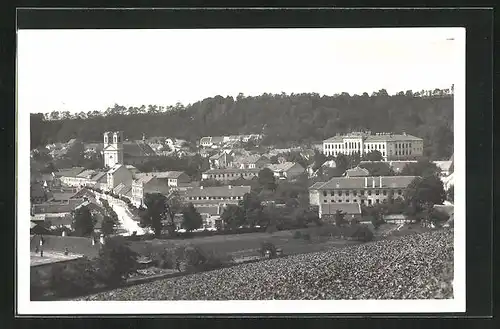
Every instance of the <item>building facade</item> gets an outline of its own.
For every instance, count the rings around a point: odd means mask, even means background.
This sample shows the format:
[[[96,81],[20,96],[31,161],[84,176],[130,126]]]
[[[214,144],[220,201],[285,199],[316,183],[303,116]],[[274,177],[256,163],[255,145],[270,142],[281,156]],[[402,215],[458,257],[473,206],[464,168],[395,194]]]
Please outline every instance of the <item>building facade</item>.
[[[120,184],[125,184],[123,185],[131,186],[133,180],[133,176],[131,172],[122,164],[115,164],[112,168],[108,170],[106,174],[107,176],[107,189],[112,190]]]
[[[327,156],[336,156],[340,154],[348,155],[358,153],[361,155],[369,153],[376,150],[380,152],[384,160],[400,160],[417,158],[423,156],[423,139],[405,133],[401,134],[383,133],[372,134],[368,132],[366,133],[353,133],[345,135],[339,135],[328,139],[323,142],[323,153]]]
[[[211,169],[202,173],[202,180],[212,180],[210,179],[221,181],[227,181],[236,180],[241,178],[248,179],[252,179],[258,176],[260,169],[256,168],[252,169],[234,169],[228,168],[226,169]]]
[[[373,205],[378,203],[389,202],[394,198],[403,198],[404,191],[407,187],[417,176],[380,176],[378,177],[334,177],[329,181],[324,183],[320,182],[316,183],[309,188],[310,200],[310,204],[320,206],[324,204],[339,203],[358,203],[362,205]]]
[[[104,135],[103,156],[104,160],[104,166],[108,168],[112,167],[116,164],[124,164],[123,136],[123,132],[120,131],[116,132],[105,132]]]

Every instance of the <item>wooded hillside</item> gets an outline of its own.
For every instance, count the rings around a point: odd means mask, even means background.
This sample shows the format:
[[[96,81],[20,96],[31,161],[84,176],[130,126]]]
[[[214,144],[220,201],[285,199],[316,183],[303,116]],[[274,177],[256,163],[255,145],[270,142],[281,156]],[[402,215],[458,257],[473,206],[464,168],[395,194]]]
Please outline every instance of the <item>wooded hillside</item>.
[[[203,136],[213,136],[258,133],[265,134],[263,144],[280,146],[292,143],[301,144],[321,141],[338,133],[344,133],[355,130],[370,130],[374,132],[404,132],[423,138],[426,155],[434,159],[448,159],[453,152],[453,96],[447,91],[436,90],[414,93],[410,90],[390,97],[384,89],[371,95],[350,95],[346,93],[332,96],[322,96],[313,93],[295,94],[265,94],[254,97],[245,97],[242,93],[237,98],[216,96],[185,106],[179,103],[175,106],[161,107],[154,105],[127,108],[118,104],[102,112],[96,111],[83,112],[72,115],[68,112],[53,112],[45,115],[41,114],[31,114],[31,141],[32,149],[53,142],[65,142],[72,138],[79,138],[85,141],[101,141],[103,131],[123,130],[127,139],[141,139],[144,132],[148,136],[167,136],[194,141]]]

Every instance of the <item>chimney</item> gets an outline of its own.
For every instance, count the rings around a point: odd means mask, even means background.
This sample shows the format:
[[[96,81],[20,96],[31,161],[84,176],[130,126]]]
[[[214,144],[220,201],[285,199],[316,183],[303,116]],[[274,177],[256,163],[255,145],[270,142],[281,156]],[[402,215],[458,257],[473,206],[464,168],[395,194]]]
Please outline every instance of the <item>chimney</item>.
[[[368,186],[368,181],[366,176],[365,178],[365,184],[364,185],[366,189]]]
[[[376,178],[372,177],[372,188],[375,188],[375,179]]]

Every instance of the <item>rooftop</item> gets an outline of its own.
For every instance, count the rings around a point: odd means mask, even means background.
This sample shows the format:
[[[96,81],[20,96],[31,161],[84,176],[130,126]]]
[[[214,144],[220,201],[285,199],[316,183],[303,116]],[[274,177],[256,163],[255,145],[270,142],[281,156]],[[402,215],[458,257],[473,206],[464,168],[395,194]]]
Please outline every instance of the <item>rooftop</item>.
[[[356,167],[346,170],[346,176],[349,177],[360,177],[369,176],[370,173],[369,172],[367,169],[358,167]]]
[[[196,187],[189,189],[186,193],[186,197],[202,197],[206,196],[223,197],[242,196],[247,193],[250,193],[252,187],[248,186],[219,186],[217,187],[203,187],[205,188]]]
[[[69,168],[61,169],[53,174],[56,176],[57,177],[75,177],[79,174],[85,170],[85,168],[83,167],[72,167],[74,168]]]
[[[33,210],[34,214],[55,213],[68,213],[75,209],[78,206],[83,203],[84,203],[84,199],[71,199],[66,201],[60,202],[54,202],[38,204],[33,204]]]
[[[375,188],[406,188],[417,176],[384,176],[376,177],[370,176],[372,177],[335,177],[320,186],[315,186],[316,184],[313,185],[315,189],[319,190],[332,189],[355,189],[372,188],[375,182]],[[379,184],[382,183],[382,186]],[[313,187],[309,188],[312,189]]]
[[[287,171],[296,165],[300,165],[299,166],[301,165],[295,162],[282,162],[284,163],[272,164],[271,164],[266,167],[275,172],[278,172]]]
[[[325,140],[324,142],[337,143],[341,143],[346,138],[363,138],[365,142],[373,142],[396,141],[409,141],[422,140],[421,138],[407,134],[349,134],[345,135],[341,135],[332,137]]]
[[[228,168],[226,169],[211,169],[204,172],[204,174],[229,174],[233,173],[237,174],[242,173],[257,173],[261,170],[258,168],[239,169],[237,168]]]

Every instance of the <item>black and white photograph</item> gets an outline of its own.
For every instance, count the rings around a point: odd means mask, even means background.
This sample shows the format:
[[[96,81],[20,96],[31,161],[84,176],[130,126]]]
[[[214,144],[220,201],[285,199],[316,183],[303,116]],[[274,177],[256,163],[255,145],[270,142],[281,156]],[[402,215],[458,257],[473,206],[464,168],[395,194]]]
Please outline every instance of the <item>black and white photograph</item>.
[[[465,312],[465,148],[465,92],[465,28],[420,28],[120,29],[89,29],[19,30],[17,55],[18,159],[17,274],[19,311],[33,314],[144,313],[248,313]]]

